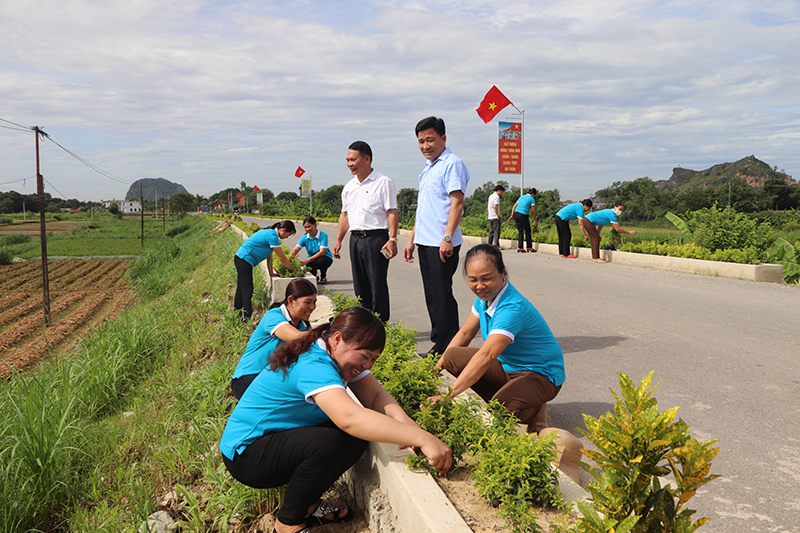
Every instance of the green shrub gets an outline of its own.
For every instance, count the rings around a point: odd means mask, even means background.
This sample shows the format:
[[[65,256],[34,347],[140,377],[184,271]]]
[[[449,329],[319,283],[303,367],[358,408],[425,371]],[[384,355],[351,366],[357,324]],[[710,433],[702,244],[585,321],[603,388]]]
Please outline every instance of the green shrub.
[[[10,249],[4,246],[0,246],[0,265],[7,265],[12,263],[14,257]]]
[[[31,241],[31,236],[21,233],[13,233],[15,234],[10,234],[0,237],[0,246],[10,246],[10,245],[27,243]]]
[[[172,227],[166,230],[165,235],[168,237],[174,237],[182,233],[183,233],[189,229],[189,225],[185,223],[180,224]]]
[[[296,257],[290,257],[290,250],[286,244],[282,244],[281,248],[287,258],[295,270],[291,271],[283,265],[283,263],[275,256],[273,256],[273,267],[280,277],[285,278],[294,278],[303,277],[305,273],[310,271],[310,268],[302,266]]]
[[[607,526],[622,525],[615,530],[642,533],[659,531],[692,532],[710,519],[702,518],[692,522],[694,511],[684,507],[697,490],[718,476],[709,474],[711,462],[719,450],[712,440],[702,443],[691,437],[688,425],[683,420],[674,421],[678,407],[659,413],[657,401],[651,397],[653,372],[650,372],[637,387],[625,373],[620,373],[620,395],[613,393],[616,399],[614,410],[598,418],[583,414],[587,431],[580,430],[598,449],[584,451],[585,455],[594,461],[598,469],[585,463],[578,463],[594,477],[588,488],[592,498],[591,503],[579,502],[579,507],[585,516],[577,524],[578,532],[598,532],[615,531]],[[675,486],[663,485],[658,477],[673,474]]]
[[[743,213],[739,213],[731,207],[727,207],[721,210],[714,206],[692,212],[690,218],[686,221],[686,225],[691,232],[693,242],[699,246],[714,251],[720,249],[743,249],[751,247],[764,252],[772,245],[776,236],[770,225],[766,223],[760,223]]]
[[[13,223],[13,219],[9,217],[0,217],[0,225],[11,224]]]

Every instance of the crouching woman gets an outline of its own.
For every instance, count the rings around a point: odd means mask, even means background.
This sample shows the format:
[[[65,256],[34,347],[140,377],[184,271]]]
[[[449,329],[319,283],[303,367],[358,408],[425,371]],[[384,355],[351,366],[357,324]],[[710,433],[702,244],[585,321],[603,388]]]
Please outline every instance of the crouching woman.
[[[275,533],[303,533],[308,526],[351,519],[351,511],[348,507],[321,501],[320,497],[362,454],[370,441],[383,442],[418,448],[442,475],[452,465],[452,455],[449,448],[410,419],[369,371],[385,345],[386,336],[383,324],[374,314],[361,307],[352,307],[341,312],[332,323],[322,325],[279,347],[270,356],[267,367],[256,377],[234,409],[224,431],[220,444],[224,463],[233,477],[245,485],[256,488],[270,488],[288,484],[275,524]],[[352,400],[345,390],[349,387],[362,405]]]
[[[469,317],[450,343],[437,365],[444,368],[457,377],[451,388],[451,398],[471,387],[485,401],[498,400],[527,427],[528,433],[537,433],[547,425],[547,402],[556,397],[565,379],[563,352],[539,311],[509,283],[501,252],[489,245],[477,245],[466,254],[464,268],[469,287],[477,297]],[[472,348],[468,345],[480,331],[484,341],[480,348]]]

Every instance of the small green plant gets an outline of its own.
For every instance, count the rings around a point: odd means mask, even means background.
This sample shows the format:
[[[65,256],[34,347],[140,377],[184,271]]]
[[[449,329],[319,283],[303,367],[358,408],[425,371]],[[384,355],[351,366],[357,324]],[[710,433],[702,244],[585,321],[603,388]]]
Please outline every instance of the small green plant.
[[[465,401],[458,401],[444,396],[441,400],[434,402],[426,401],[414,412],[414,418],[421,428],[436,436],[451,448],[453,457],[453,464],[452,468],[456,468],[473,446],[477,442],[482,438],[485,432],[480,416],[482,401],[473,397]],[[423,456],[412,457],[411,465],[417,467],[427,464],[427,459]]]
[[[580,430],[598,449],[583,452],[596,463],[596,468],[585,463],[578,463],[595,478],[588,488],[592,498],[593,513],[585,504],[580,506],[585,516],[577,523],[577,532],[630,531],[634,533],[663,532],[690,533],[707,522],[709,518],[701,518],[692,522],[694,511],[684,507],[696,490],[718,476],[709,474],[712,460],[720,449],[712,446],[717,440],[702,443],[691,437],[688,425],[682,420],[674,421],[678,407],[659,412],[657,402],[649,389],[654,372],[650,372],[637,387],[625,373],[620,373],[620,395],[612,391],[616,399],[614,410],[598,418],[583,415],[588,431]],[[675,485],[665,484],[658,477],[673,474]]]
[[[9,217],[0,217],[0,225],[12,224],[13,223],[13,219]]]
[[[13,233],[0,237],[0,246],[11,246],[11,245],[27,243],[31,241],[31,236],[21,233]]]
[[[353,297],[343,293],[335,292],[330,295],[333,303],[333,307],[332,314],[335,316],[345,309],[356,306],[361,306],[361,301],[359,297]]]
[[[296,257],[290,257],[290,250],[286,244],[282,244],[281,248],[287,258],[294,269],[293,271],[288,270],[277,257],[273,257],[273,266],[280,277],[285,278],[292,278],[303,277],[310,269],[301,265],[299,261]]]
[[[13,259],[13,254],[9,248],[4,246],[0,246],[0,265],[7,265],[12,263]]]
[[[770,262],[781,264],[783,267],[783,278],[786,283],[797,283],[800,278],[800,246],[796,247],[782,238],[778,238],[768,252]]]

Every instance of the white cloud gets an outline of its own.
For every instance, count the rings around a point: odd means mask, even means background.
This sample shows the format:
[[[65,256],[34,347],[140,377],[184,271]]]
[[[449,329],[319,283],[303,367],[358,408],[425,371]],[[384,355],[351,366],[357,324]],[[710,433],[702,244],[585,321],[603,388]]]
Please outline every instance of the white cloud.
[[[244,181],[277,191],[295,189],[294,170],[299,163],[314,174],[315,189],[343,182],[350,176],[343,162],[347,144],[359,138],[372,143],[378,169],[394,178],[400,187],[413,187],[424,162],[412,137],[415,121],[432,113],[446,118],[449,144],[469,165],[475,185],[501,178],[517,183],[517,177],[496,175],[496,125],[483,125],[473,111],[493,83],[526,112],[526,179],[541,189],[558,188],[565,198],[582,198],[616,180],[667,179],[675,166],[701,168],[753,154],[800,178],[800,157],[796,149],[800,103],[797,98],[800,15],[797,2],[684,2],[567,0],[558,2],[512,0],[499,6],[476,0],[407,3],[386,0],[366,6],[350,2],[263,2],[139,1],[97,3],[80,0],[34,2],[26,0],[1,3],[0,117],[27,125],[40,125],[59,142],[100,167],[131,181],[143,176],[160,176],[183,184],[190,192],[207,195]],[[68,196],[94,200],[102,189],[122,197],[127,187],[110,183],[51,145],[42,169],[48,180]],[[32,138],[0,128],[0,184],[32,174]]]

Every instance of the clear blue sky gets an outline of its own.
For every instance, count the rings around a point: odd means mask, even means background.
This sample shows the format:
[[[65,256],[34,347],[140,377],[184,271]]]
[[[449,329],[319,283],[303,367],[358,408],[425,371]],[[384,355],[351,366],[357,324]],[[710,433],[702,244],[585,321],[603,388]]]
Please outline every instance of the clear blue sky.
[[[474,110],[493,83],[525,113],[525,186],[560,190],[564,199],[578,200],[615,181],[669,178],[674,167],[701,169],[752,154],[800,179],[800,4],[796,0],[760,1],[535,0],[494,2],[467,0],[431,2],[242,1],[144,0],[97,2],[86,0],[0,1],[0,117],[27,126],[40,126],[63,146],[124,181],[159,176],[184,185],[192,194],[208,195],[243,182],[278,192],[299,187],[293,172],[299,164],[313,177],[315,190],[343,183],[351,176],[345,165],[346,145],[359,138],[372,144],[375,168],[394,179],[398,187],[414,187],[424,163],[412,131],[417,120],[432,114],[446,119],[449,146],[465,160],[472,175],[471,188],[502,178],[518,184],[518,177],[497,175],[497,121],[511,117],[507,111],[485,126]],[[128,186],[91,171],[50,142],[42,143],[41,167],[52,195],[87,200],[123,198]],[[35,174],[33,134],[0,128],[0,191],[35,192],[34,180],[17,181]]]

